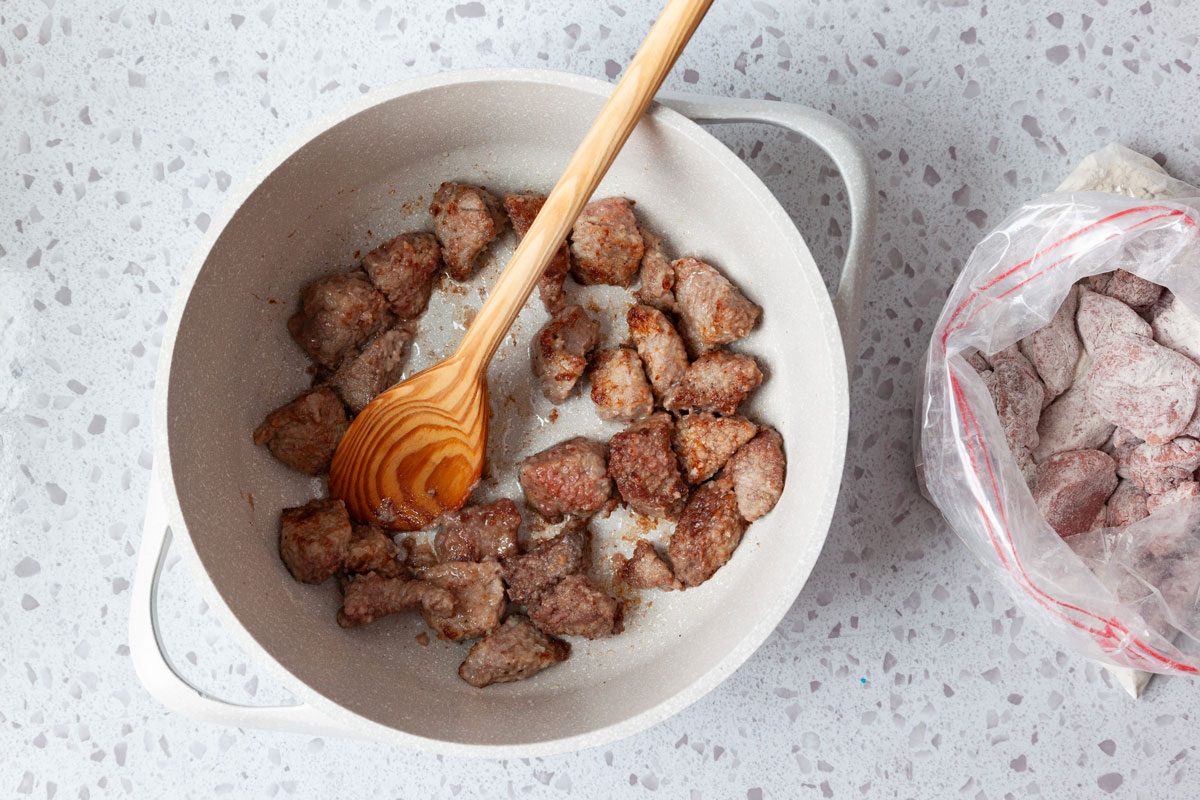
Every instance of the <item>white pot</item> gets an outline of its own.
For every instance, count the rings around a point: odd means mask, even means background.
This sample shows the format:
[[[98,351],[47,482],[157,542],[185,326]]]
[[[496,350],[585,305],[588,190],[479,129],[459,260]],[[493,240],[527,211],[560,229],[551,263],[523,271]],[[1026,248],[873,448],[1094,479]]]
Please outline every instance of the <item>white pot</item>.
[[[731,562],[700,588],[656,595],[632,613],[627,632],[613,639],[577,643],[571,660],[528,681],[476,690],[455,675],[462,645],[413,643],[420,619],[396,616],[365,629],[343,630],[335,624],[336,586],[302,586],[291,579],[277,556],[278,512],[323,490],[317,482],[286,470],[251,442],[251,431],[265,413],[305,387],[304,360],[284,326],[302,284],[403,229],[421,227],[431,191],[444,179],[476,180],[500,190],[548,189],[612,88],[601,81],[544,71],[490,70],[441,74],[374,91],[304,132],[256,170],[211,229],[181,284],[178,304],[164,336],[155,409],[155,468],[131,613],[131,651],[140,678],[162,703],[191,717],[231,725],[367,737],[445,754],[502,757],[541,755],[604,744],[661,721],[707,693],[748,658],[781,620],[810,574],[827,534],[842,474],[848,419],[846,353],[852,354],[874,219],[874,186],[866,159],[848,127],[814,110],[776,102],[679,97],[660,100],[635,131],[598,192],[636,198],[639,212],[679,252],[695,253],[721,266],[764,310],[762,326],[738,347],[759,357],[769,376],[750,406],[750,415],[778,426],[786,442],[789,475],[777,509],[752,526]],[[780,125],[815,140],[833,158],[848,186],[853,230],[840,289],[832,304],[808,249],[786,213],[751,170],[696,122],[756,121]],[[226,629],[302,702],[291,707],[249,707],[222,702],[179,678],[159,643],[155,611],[156,583],[173,539]],[[605,436],[584,398],[553,425],[538,426],[534,400],[494,408],[506,434],[493,433],[492,470],[579,429]],[[454,305],[477,300],[473,287],[466,298],[444,293],[421,325],[425,361],[456,339]],[[530,395],[521,342],[492,366],[493,403],[508,391]],[[516,338],[527,337],[543,312],[533,300],[518,325]],[[485,288],[494,268],[474,281]]]

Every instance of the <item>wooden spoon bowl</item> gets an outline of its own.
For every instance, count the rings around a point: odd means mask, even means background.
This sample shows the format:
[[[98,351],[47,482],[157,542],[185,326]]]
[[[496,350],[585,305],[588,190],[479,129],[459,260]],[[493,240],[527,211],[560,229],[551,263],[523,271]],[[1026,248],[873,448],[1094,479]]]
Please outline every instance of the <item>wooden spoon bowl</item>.
[[[381,393],[371,405],[375,411],[357,416],[336,451],[330,474],[330,490],[345,502],[353,518],[374,521],[391,529],[410,531],[427,527],[442,511],[460,507],[482,474],[490,413],[486,380],[463,379],[461,359],[454,356]]]

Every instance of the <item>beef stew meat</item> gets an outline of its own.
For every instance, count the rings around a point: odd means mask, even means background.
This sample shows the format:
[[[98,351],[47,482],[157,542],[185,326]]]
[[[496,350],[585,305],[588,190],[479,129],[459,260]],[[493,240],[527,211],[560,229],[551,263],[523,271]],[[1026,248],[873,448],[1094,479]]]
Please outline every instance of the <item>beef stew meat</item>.
[[[673,442],[675,451],[684,470],[684,475],[688,483],[694,485],[702,483],[717,473],[738,449],[755,437],[759,427],[741,416],[718,417],[708,412],[697,412],[680,417],[675,426]]]
[[[398,558],[399,551],[392,538],[384,530],[373,525],[354,525],[352,537],[344,552],[342,567],[346,572],[359,574],[374,572],[383,577],[404,577],[406,570]]]
[[[467,506],[458,511],[445,515],[434,543],[439,562],[461,561],[476,562],[487,558],[502,559],[518,554],[518,534],[522,519],[516,503],[506,498],[491,503]]]
[[[668,553],[675,576],[687,587],[697,586],[706,581],[731,558],[748,525],[738,510],[737,498],[731,478],[722,476],[701,486],[692,495],[684,509],[669,542]]]
[[[570,267],[570,260],[567,242],[564,241],[543,272],[537,283],[541,301],[548,312],[553,313],[566,305],[564,283]],[[504,197],[503,203],[517,237],[523,238],[530,228],[536,216],[544,204],[546,196],[538,194],[511,194]]]
[[[387,327],[393,321],[386,297],[374,287],[364,271],[356,270],[323,277],[305,286],[301,293],[301,309],[288,320],[289,331],[295,341],[315,362],[328,369],[336,369],[343,359],[369,338]]]
[[[428,625],[436,631],[439,638],[452,641],[483,636],[498,627],[505,604],[505,592],[499,563],[490,559],[482,562],[450,562],[432,565],[419,571],[417,577],[449,591],[453,598],[453,611],[423,607],[422,611]]]
[[[401,320],[414,319],[425,311],[432,293],[435,281],[442,267],[441,251],[435,235],[427,232],[401,234],[368,253],[363,260],[363,267],[373,284],[387,298],[392,312]]]
[[[591,367],[591,397],[599,417],[606,420],[633,421],[648,416],[653,409],[654,399],[640,359],[636,351],[625,346],[598,351],[593,357]]]
[[[315,584],[323,582],[334,575],[342,566],[344,555],[353,535],[350,518],[343,502],[337,499],[314,499],[302,506],[282,509],[281,517],[279,547],[281,559],[297,581]]]
[[[478,255],[503,231],[505,220],[504,212],[498,199],[481,186],[449,182],[443,182],[434,194],[430,209],[434,222],[435,234],[440,244],[447,271],[451,278],[460,282],[468,279],[476,272]]]
[[[560,403],[567,399],[587,368],[587,355],[598,345],[600,333],[599,325],[578,305],[567,305],[555,313],[550,320],[534,337],[531,343],[531,355],[532,369],[540,384],[545,397],[553,403]]]
[[[628,287],[637,274],[644,251],[644,244],[633,210],[633,202],[621,197],[611,197],[590,202],[584,208],[573,226],[570,239],[572,273],[578,282],[584,285],[605,284]]]
[[[609,445],[609,473],[622,499],[635,512],[649,517],[671,519],[677,518],[687,500],[688,488],[681,475],[672,445],[673,425],[670,413],[659,412],[643,421],[635,423],[611,438]]]
[[[478,689],[492,684],[524,680],[553,665],[565,661],[570,656],[571,648],[569,643],[541,632],[523,615],[510,615],[500,627],[475,643],[458,669],[459,678]]]
[[[527,504],[548,521],[555,522],[569,515],[589,516],[602,510],[612,494],[612,483],[607,473],[606,450],[604,444],[582,437],[577,437],[559,443],[527,458],[520,463],[518,479],[524,493]]]
[[[649,538],[638,539],[630,556],[613,558],[614,583],[629,590],[681,590],[702,584],[730,559],[750,523],[770,511],[783,490],[785,467],[780,434],[736,414],[764,377],[754,357],[722,349],[752,331],[762,313],[719,270],[693,257],[672,261],[659,237],[639,225],[631,199],[612,197],[589,202],[537,282],[549,319],[530,344],[531,366],[539,388],[551,403],[564,403],[590,368],[590,395],[597,418],[627,424],[607,444],[584,437],[569,438],[520,461],[517,474],[526,505],[546,523],[564,523],[556,535],[521,543],[522,512],[510,498],[470,505],[440,517],[436,530],[398,540],[379,526],[354,523],[339,499],[317,499],[282,512],[279,533],[280,558],[297,581],[316,584],[335,576],[343,593],[337,623],[352,629],[393,614],[415,609],[440,639],[475,640],[458,669],[461,680],[477,688],[529,678],[570,656],[571,645],[557,636],[596,639],[623,631],[624,604],[589,574],[592,557],[591,517],[622,503],[639,516],[677,521],[663,554]],[[481,186],[446,181],[432,198],[433,232],[401,233],[366,254],[361,269],[325,276],[302,287],[299,311],[288,320],[289,333],[315,363],[313,388],[269,414],[253,434],[281,463],[312,476],[327,471],[351,417],[402,378],[412,342],[443,267],[452,280],[465,281],[477,271],[481,255],[510,220],[517,238],[526,236],[547,198],[535,193],[505,194],[503,203]],[[1130,519],[1200,489],[1180,440],[1134,456],[1140,438],[1114,455],[1127,488],[1095,517]],[[632,285],[640,281],[626,316],[629,340],[600,350],[601,325],[580,306],[567,303],[564,279],[571,273],[580,284]],[[1107,282],[1088,309],[1119,297],[1150,297],[1135,281]],[[1036,368],[1057,370],[1064,383],[1070,355],[1049,338]],[[1162,316],[1164,335],[1172,328],[1169,302],[1157,301],[1146,318]],[[1076,314],[1061,312],[1059,339],[1069,340]],[[976,353],[982,374],[995,378],[996,366]],[[1077,381],[1058,401],[1088,394]],[[1100,335],[1118,336],[1100,323]]]
[[[253,441],[259,445],[266,445],[274,457],[291,468],[310,475],[316,475],[327,470],[338,444],[348,428],[348,420],[341,402],[333,390],[325,386],[319,386],[304,393],[288,404],[270,412],[253,434]]]
[[[714,267],[698,259],[689,257],[674,261],[675,284],[674,295],[682,325],[681,331],[693,355],[697,356],[745,337],[757,323],[761,315],[761,308],[747,299],[731,282]]]
[[[402,324],[380,334],[363,346],[358,354],[347,358],[328,382],[354,414],[360,413],[372,399],[400,380],[409,355],[409,346],[417,331],[412,324]]]
[[[684,375],[688,367],[687,353],[682,338],[663,312],[648,305],[640,304],[630,308],[626,317],[630,336],[642,360],[656,399],[661,403]]]
[[[503,562],[503,576],[507,586],[508,596],[514,603],[529,605],[535,602],[543,593],[567,575],[586,571],[591,562],[591,532],[585,520],[571,520],[558,535],[535,543],[523,554],[506,558]]]
[[[627,558],[618,557],[616,565],[616,580],[630,589],[657,589],[668,591],[683,589],[682,583],[675,578],[669,565],[657,551],[652,543],[645,539],[639,539],[631,556]]]
[[[753,522],[771,511],[781,497],[784,486],[786,466],[782,436],[772,428],[763,427],[753,439],[741,446],[730,459],[725,469],[733,482],[739,513],[748,522]]]
[[[640,303],[656,308],[663,312],[674,313],[677,309],[673,290],[675,282],[674,267],[659,238],[644,228],[640,228],[645,248],[641,267],[640,286],[635,295]]]
[[[672,411],[704,411],[728,415],[735,414],[741,404],[762,382],[763,375],[755,359],[748,355],[721,350],[717,350],[703,355],[690,364],[682,379],[672,389],[664,403],[666,409]]]
[[[345,628],[360,627],[371,623],[383,617],[411,609],[420,609],[425,615],[436,615],[440,618],[454,613],[455,598],[452,592],[446,588],[424,580],[411,580],[401,577],[386,577],[375,572],[350,577],[344,588],[342,605],[337,615],[338,624]]]
[[[529,610],[529,618],[536,627],[544,633],[559,636],[578,636],[590,639],[595,639],[620,633],[623,629],[623,605],[584,574],[574,573],[563,578],[542,594]]]

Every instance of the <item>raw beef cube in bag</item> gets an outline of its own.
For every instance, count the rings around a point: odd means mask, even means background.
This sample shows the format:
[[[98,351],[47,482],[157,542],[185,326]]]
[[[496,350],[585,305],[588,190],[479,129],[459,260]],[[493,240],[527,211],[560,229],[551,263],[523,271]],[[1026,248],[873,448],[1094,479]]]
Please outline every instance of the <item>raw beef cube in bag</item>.
[[[1171,458],[1159,480],[1150,481],[1126,460],[1143,437],[1153,440],[1144,451],[1166,458],[1184,452],[1200,427],[1193,362],[1185,347],[1152,334],[1153,318],[1174,304],[1200,316],[1200,190],[1168,177],[1155,163],[1126,149],[1112,145],[1088,157],[1058,191],[1019,208],[975,248],[947,299],[930,341],[917,423],[916,469],[925,491],[959,536],[1056,643],[1111,667],[1131,691],[1137,672],[1195,674],[1200,670],[1200,487],[1185,457]],[[1007,434],[989,388],[994,358],[1016,345],[1030,355],[1051,395],[1070,396],[1065,407],[1042,409],[1041,446],[1033,450],[1035,480],[1029,484],[1028,440],[1018,443]],[[1066,481],[1058,467],[1076,459],[1107,465],[1095,480]],[[1045,435],[1064,428],[1063,410],[1095,433],[1084,436]],[[1074,346],[1063,303],[1080,305],[1077,326],[1085,347]],[[1111,475],[1112,462],[1125,474],[1131,469],[1147,490]],[[1052,492],[1059,532],[1041,512]],[[1089,383],[1071,392],[1066,376]],[[1104,297],[1085,304],[1078,301],[1087,291]],[[1096,311],[1113,315],[1097,329]],[[1075,521],[1063,525],[1061,513],[1076,513]],[[1037,489],[1037,478],[1058,483]],[[1076,352],[1079,359],[1072,373],[1067,365]]]

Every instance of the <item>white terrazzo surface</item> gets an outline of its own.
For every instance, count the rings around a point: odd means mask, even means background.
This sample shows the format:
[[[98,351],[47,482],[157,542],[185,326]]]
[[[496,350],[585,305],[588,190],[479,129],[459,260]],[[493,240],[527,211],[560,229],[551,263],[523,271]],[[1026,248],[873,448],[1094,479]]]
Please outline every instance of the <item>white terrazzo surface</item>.
[[[486,66],[548,67],[612,79],[639,40],[657,4],[647,0],[434,2],[362,0],[183,2],[8,0],[0,3],[0,338],[0,458],[5,523],[0,552],[0,797],[637,797],[1192,798],[1200,785],[1196,729],[1200,687],[1183,679],[1158,680],[1141,702],[1130,701],[1102,670],[1059,651],[1021,616],[916,493],[909,460],[914,367],[949,283],[975,241],[1017,202],[1057,183],[1081,156],[1112,140],[1154,155],[1179,177],[1200,181],[1200,6],[1185,1],[1020,3],[719,1],[669,81],[669,89],[800,101],[831,112],[859,129],[876,158],[882,200],[877,279],[868,296],[848,460],[839,511],[820,565],[783,625],[745,666],[709,696],[664,724],[612,746],[561,757],[503,762],[460,762],[356,742],[200,726],[163,710],[139,687],[126,652],[128,600],[150,463],[150,399],[162,325],[177,276],[232,185],[291,131],[375,85],[444,69]],[[848,231],[836,177],[811,147],[748,125],[718,131],[781,198],[831,277]],[[286,696],[229,642],[174,559],[163,600],[169,640],[194,679],[239,702],[269,702]]]

